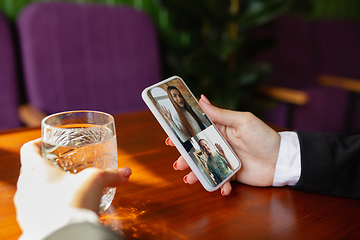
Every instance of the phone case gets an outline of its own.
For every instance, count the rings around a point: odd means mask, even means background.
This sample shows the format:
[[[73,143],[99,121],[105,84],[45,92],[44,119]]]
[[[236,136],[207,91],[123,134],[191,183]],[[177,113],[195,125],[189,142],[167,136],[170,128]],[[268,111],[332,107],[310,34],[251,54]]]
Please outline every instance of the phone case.
[[[241,163],[234,152],[215,126],[201,108],[198,102],[184,82],[179,76],[174,76],[146,88],[142,93],[142,98],[173,143],[205,189],[210,192],[214,191],[231,178],[241,167]]]

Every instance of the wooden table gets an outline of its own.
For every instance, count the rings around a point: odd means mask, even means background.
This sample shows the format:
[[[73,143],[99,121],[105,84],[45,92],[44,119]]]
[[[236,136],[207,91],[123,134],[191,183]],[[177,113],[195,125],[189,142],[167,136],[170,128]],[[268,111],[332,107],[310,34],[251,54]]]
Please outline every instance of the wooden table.
[[[100,215],[104,224],[109,225],[124,235],[126,239],[307,239],[360,239],[360,201],[314,194],[292,189],[288,187],[278,188],[258,188],[234,183],[232,192],[230,196],[224,197],[218,192],[210,193],[204,190],[200,184],[191,186],[183,183],[182,178],[186,173],[172,170],[172,164],[179,155],[176,149],[165,145],[163,140],[167,137],[150,112],[146,111],[119,116],[116,119],[120,167],[127,166],[132,168],[133,174],[128,183],[118,188],[117,193],[112,206],[106,214]],[[21,233],[16,221],[15,212],[12,200],[15,190],[20,166],[19,161],[19,149],[25,142],[40,137],[40,129],[21,129],[17,130],[1,132],[0,139],[0,239],[17,239]]]

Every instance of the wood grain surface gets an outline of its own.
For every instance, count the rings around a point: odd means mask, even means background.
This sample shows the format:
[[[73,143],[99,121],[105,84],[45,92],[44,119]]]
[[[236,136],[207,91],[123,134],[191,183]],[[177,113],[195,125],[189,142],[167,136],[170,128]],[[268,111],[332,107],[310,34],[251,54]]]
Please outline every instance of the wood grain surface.
[[[243,185],[239,183],[233,183],[233,191],[228,197],[222,197],[219,191],[211,193],[204,190],[200,184],[191,186],[183,183],[182,177],[187,173],[173,170],[172,165],[179,155],[176,149],[165,145],[164,142],[166,135],[150,112],[146,111],[116,116],[116,122],[119,157],[119,167],[128,166],[134,171],[128,183],[118,188],[112,206],[104,213],[100,215],[102,222],[124,236],[125,239],[307,239],[360,239],[360,201],[315,194],[296,190],[289,187],[277,188],[260,188]],[[40,137],[40,129],[23,129],[0,132],[0,239],[17,239],[21,233],[16,221],[16,215],[12,200],[15,190],[20,167],[19,156],[19,150],[24,143]]]

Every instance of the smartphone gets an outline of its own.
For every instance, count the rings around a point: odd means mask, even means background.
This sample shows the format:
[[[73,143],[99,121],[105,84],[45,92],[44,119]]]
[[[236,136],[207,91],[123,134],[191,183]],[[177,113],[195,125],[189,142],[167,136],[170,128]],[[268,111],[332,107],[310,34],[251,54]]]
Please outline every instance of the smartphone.
[[[216,127],[204,112],[194,96],[181,78],[177,76],[174,76],[146,88],[142,93],[142,97],[145,102],[155,117],[196,176],[202,185],[207,191],[211,192],[216,190],[233,176],[241,167],[241,162]]]

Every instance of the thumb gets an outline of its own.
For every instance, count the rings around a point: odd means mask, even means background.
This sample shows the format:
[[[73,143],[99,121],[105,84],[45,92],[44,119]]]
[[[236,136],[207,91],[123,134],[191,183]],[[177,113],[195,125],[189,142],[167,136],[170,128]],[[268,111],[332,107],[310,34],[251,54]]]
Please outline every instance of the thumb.
[[[236,126],[236,122],[240,119],[241,119],[239,115],[243,113],[229,110],[218,108],[212,105],[207,98],[203,95],[201,95],[201,98],[199,102],[201,106],[204,111],[212,121],[216,124],[218,124],[231,127],[232,126]]]
[[[83,177],[88,179],[86,180],[91,182],[89,185],[97,184],[100,188],[113,187],[117,187],[127,181],[132,173],[131,169],[127,167],[123,167],[125,168],[117,169],[104,169],[92,168],[88,168],[78,174],[80,176],[81,174],[85,175],[89,175],[86,177],[87,176]]]
[[[127,181],[132,173],[131,169],[127,167],[123,167],[125,168],[115,169],[105,169],[104,172],[105,174],[103,178],[103,186],[106,187],[115,187],[119,186],[123,183]]]
[[[132,172],[130,168],[127,167],[119,169],[108,169],[88,168],[84,170],[77,174],[72,175],[73,180],[71,181],[78,184],[75,187],[74,194],[73,198],[70,203],[70,206],[80,208],[84,208],[92,210],[95,212],[98,212],[100,199],[102,195],[103,189],[109,187],[117,187],[126,182],[129,178]],[[78,180],[74,179],[78,178]]]

